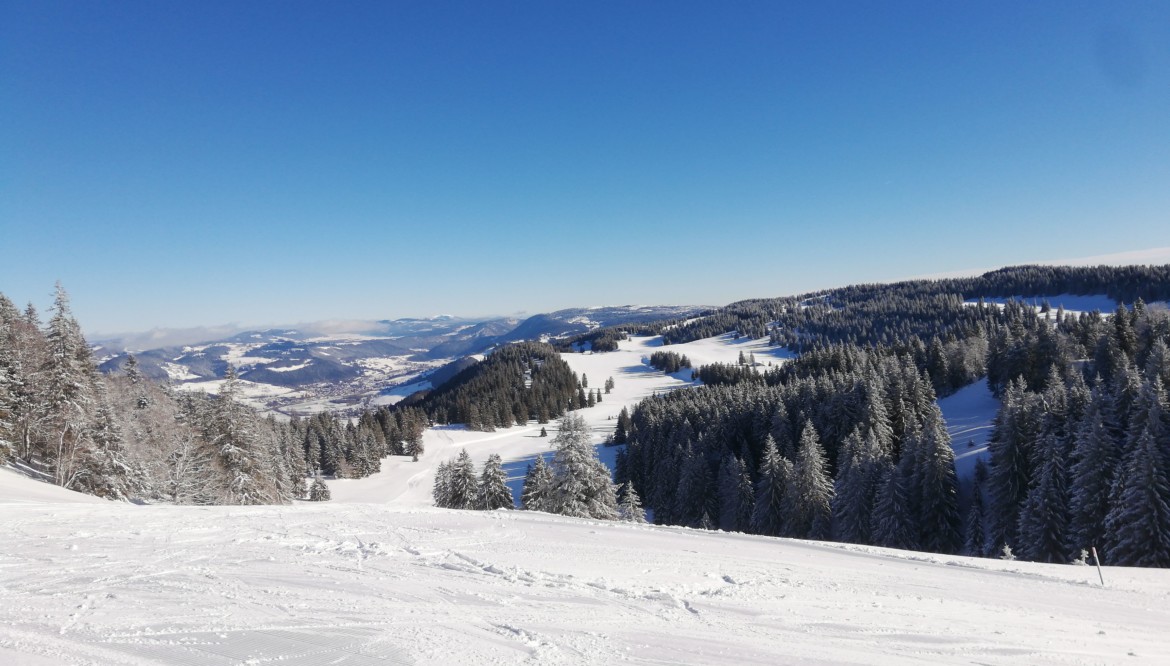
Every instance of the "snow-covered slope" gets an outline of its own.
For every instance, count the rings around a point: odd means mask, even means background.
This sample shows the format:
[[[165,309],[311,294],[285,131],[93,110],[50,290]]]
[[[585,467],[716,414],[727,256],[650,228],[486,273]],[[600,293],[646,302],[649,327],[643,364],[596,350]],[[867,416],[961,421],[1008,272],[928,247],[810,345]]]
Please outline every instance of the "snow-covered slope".
[[[1007,562],[684,529],[588,521],[528,512],[464,512],[429,508],[434,465],[466,446],[478,462],[494,452],[503,453],[517,488],[527,459],[550,451],[536,424],[490,434],[445,427],[427,432],[423,460],[390,459],[373,479],[330,481],[335,501],[272,507],[136,507],[86,497],[0,470],[0,664],[156,664],[619,663],[776,664],[780,663],[1073,664],[1170,662],[1170,571],[1106,568],[1104,588],[1091,567]],[[595,387],[612,375],[617,387],[595,408],[583,410],[598,443],[613,429],[610,417],[647,395],[691,384],[649,368],[642,360],[659,347],[657,338],[636,338],[607,354],[568,354],[565,359]],[[941,402],[961,455],[965,439],[980,441],[995,405],[984,384],[976,384]],[[715,338],[669,348],[702,363],[736,361],[741,348],[755,352],[758,363],[782,362],[783,353],[752,343]]]
[[[280,507],[139,507],[124,505],[0,505],[0,662],[7,664],[325,664],[645,663],[760,664],[805,663],[1027,664],[1170,663],[1170,574],[1162,570],[1106,569],[1103,589],[1092,568],[967,559],[682,529],[593,522],[525,512],[466,512],[367,505],[306,503]]]

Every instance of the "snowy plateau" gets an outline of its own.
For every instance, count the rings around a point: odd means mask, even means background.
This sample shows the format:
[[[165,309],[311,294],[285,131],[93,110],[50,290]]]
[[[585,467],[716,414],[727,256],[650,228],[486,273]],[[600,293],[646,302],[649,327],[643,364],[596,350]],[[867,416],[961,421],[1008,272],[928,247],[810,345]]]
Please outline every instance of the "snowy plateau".
[[[1170,571],[1105,567],[1103,586],[1094,567],[990,560],[680,528],[591,521],[523,511],[454,511],[429,507],[435,466],[465,447],[480,464],[493,452],[502,455],[515,493],[529,461],[550,451],[536,424],[487,433],[452,427],[429,429],[423,459],[388,458],[380,473],[366,479],[331,481],[332,502],[258,507],[138,506],[108,502],[0,471],[0,664],[579,664],[645,663],[746,664],[1031,664],[1170,663]],[[565,354],[566,362],[596,385],[613,376],[616,388],[598,406],[582,410],[604,461],[612,460],[614,449],[600,446],[619,410],[650,394],[690,387],[689,374],[666,375],[646,365],[660,339],[632,338],[616,352]],[[996,404],[983,383],[941,401],[961,469],[982,454]],[[672,347],[699,365],[752,353],[760,365],[785,362],[785,351],[723,336]]]

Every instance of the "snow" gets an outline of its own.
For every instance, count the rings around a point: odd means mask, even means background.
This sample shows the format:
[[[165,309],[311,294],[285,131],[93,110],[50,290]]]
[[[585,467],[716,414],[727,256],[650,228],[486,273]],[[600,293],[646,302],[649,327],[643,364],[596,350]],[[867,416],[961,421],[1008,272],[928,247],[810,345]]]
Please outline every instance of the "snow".
[[[1083,295],[1061,294],[1060,295],[1027,297],[1018,296],[1009,298],[997,297],[988,297],[983,299],[985,303],[1002,306],[1010,300],[1030,304],[1038,311],[1046,301],[1050,305],[1053,318],[1058,308],[1063,307],[1067,315],[1078,316],[1082,313],[1091,312],[1095,310],[1107,316],[1112,314],[1117,308],[1118,302],[1107,295]],[[965,305],[978,305],[978,299],[971,299],[964,302]]]
[[[515,494],[527,460],[550,453],[549,442],[534,423],[488,434],[453,426],[428,430],[423,459],[392,458],[370,479],[329,481],[334,501],[269,507],[131,506],[81,495],[0,470],[0,664],[455,663],[647,663],[772,664],[779,663],[1002,664],[1170,663],[1170,571],[1106,568],[1104,588],[1091,567],[987,560],[677,528],[600,522],[518,511],[464,512],[429,507],[434,466],[466,447],[479,466],[492,452],[503,455]],[[692,385],[647,367],[641,360],[661,345],[658,338],[635,338],[604,354],[566,354],[566,361],[598,388],[612,375],[616,388],[597,407],[581,410],[599,444],[611,431],[617,412],[648,395]],[[939,401],[959,450],[970,437],[982,443],[997,405],[983,381]],[[667,348],[702,362],[736,362],[740,348],[779,361],[776,351],[722,337]],[[609,464],[618,448],[599,449]]]
[[[291,366],[281,367],[271,367],[266,369],[275,372],[290,372],[303,369],[313,364],[311,359],[300,364]]]
[[[480,512],[307,502],[275,507],[190,507],[66,504],[0,505],[0,658],[4,663],[197,664],[284,663],[636,663],[774,664],[778,663],[951,664],[990,663],[1168,663],[1170,651],[1164,627],[1170,626],[1170,575],[1167,571],[1106,568],[1103,589],[1090,567],[981,560],[685,529],[580,520],[527,512]]]
[[[170,380],[175,381],[182,381],[199,379],[199,376],[191,372],[187,366],[172,362],[165,362],[160,366],[167,374]]]
[[[70,503],[111,504],[105,500],[86,494],[80,493],[29,477],[7,466],[0,466],[0,505],[54,503]],[[0,516],[4,515],[4,511],[0,511]],[[4,561],[0,554],[0,562]]]
[[[556,434],[556,421],[546,425],[550,437],[539,438],[540,425],[535,422],[489,433],[469,431],[461,426],[448,426],[430,429],[424,433],[425,454],[416,464],[408,457],[391,457],[383,460],[381,472],[365,479],[328,481],[334,502],[373,502],[420,507],[430,506],[434,474],[438,464],[453,457],[464,447],[479,466],[493,453],[501,456],[517,501],[525,467],[539,455],[550,455],[549,441]],[[755,351],[759,363],[766,357],[778,363],[788,356],[788,351],[768,346],[767,339],[735,341],[730,335],[663,347],[660,337],[636,337],[620,342],[618,351],[602,353],[574,353],[561,355],[574,371],[588,378],[590,389],[602,388],[608,377],[614,377],[615,387],[597,406],[577,411],[592,428],[594,444],[599,446],[613,430],[622,407],[632,409],[643,398],[666,391],[692,386],[689,369],[668,376],[645,363],[654,350],[666,349],[687,355],[695,364],[716,362],[735,363],[741,349],[745,354]],[[603,461],[612,466],[617,448],[601,447],[598,452]]]
[[[987,459],[987,445],[993,429],[993,422],[1001,403],[992,393],[986,378],[965,387],[953,394],[938,400],[955,453],[956,471],[960,479],[970,478],[973,473],[976,462],[979,458]]]

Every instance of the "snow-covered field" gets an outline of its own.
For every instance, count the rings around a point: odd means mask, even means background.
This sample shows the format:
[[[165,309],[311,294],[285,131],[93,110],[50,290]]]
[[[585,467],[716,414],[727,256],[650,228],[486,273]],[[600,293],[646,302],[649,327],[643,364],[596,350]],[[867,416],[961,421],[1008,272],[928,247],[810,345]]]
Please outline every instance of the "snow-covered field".
[[[464,446],[479,463],[491,453],[503,454],[517,490],[527,460],[550,449],[533,424],[490,434],[443,427],[425,433],[427,451],[419,463],[389,458],[374,478],[330,482],[335,501],[272,507],[169,507],[106,503],[0,469],[0,664],[259,664],[702,663],[753,664],[814,663],[1029,664],[1170,663],[1170,571],[1105,568],[1102,588],[1092,567],[985,560],[675,528],[598,522],[525,512],[464,512],[429,508],[434,467]],[[596,388],[612,375],[617,386],[598,406],[582,411],[600,444],[619,410],[650,394],[688,386],[690,382],[650,369],[641,360],[656,349],[656,338],[626,340],[618,353],[565,355],[566,360]],[[982,383],[941,401],[960,457],[981,450],[996,403]],[[700,363],[736,361],[741,344],[713,338],[670,348]],[[766,349],[754,349],[759,363],[783,360]]]
[[[209,508],[66,503],[0,503],[0,664],[321,664],[654,663],[753,664],[807,663],[1032,664],[1169,663],[1170,572],[1106,568],[1103,588],[1093,568],[979,560],[673,528],[595,522],[522,512],[469,512],[379,505],[299,503],[293,506]]]

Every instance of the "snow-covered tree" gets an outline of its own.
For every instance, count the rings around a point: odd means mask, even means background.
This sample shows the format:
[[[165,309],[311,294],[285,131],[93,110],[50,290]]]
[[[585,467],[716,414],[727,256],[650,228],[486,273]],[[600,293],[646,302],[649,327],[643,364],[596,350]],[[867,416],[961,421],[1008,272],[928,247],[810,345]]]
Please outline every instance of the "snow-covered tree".
[[[550,511],[553,488],[553,477],[551,468],[545,463],[542,456],[537,456],[534,462],[528,466],[522,491],[521,504],[523,509],[535,511]]]
[[[869,543],[872,510],[876,492],[878,461],[882,454],[882,449],[872,431],[863,436],[859,430],[855,430],[843,443],[839,456],[838,470],[834,485],[834,495],[832,505],[834,536],[837,540],[855,543]]]
[[[754,490],[745,466],[739,458],[729,453],[725,457],[720,467],[718,488],[719,510],[719,527],[726,531],[744,531],[749,529],[754,505]]]
[[[828,474],[824,453],[818,436],[811,423],[806,423],[802,433],[790,482],[786,486],[783,504],[785,516],[785,534],[798,538],[827,539],[831,534],[831,505],[833,490]]]
[[[917,435],[915,447],[918,465],[915,476],[919,500],[918,510],[919,547],[928,552],[952,553],[957,551],[962,542],[961,517],[958,506],[958,484],[950,438],[946,430],[942,415],[936,404],[932,403],[927,409],[922,429]]]
[[[1165,398],[1160,379],[1156,378],[1145,390],[1145,407],[1139,432],[1126,456],[1115,482],[1114,502],[1106,518],[1107,558],[1110,563],[1124,566],[1170,567],[1170,458],[1170,435],[1167,431]]]
[[[462,449],[450,469],[450,476],[448,488],[448,500],[447,507],[455,509],[475,509],[478,496],[478,485],[475,473],[474,464],[466,449]]]
[[[636,489],[628,482],[621,487],[620,497],[619,512],[621,520],[629,522],[640,523],[646,523],[646,516]]]
[[[872,516],[871,537],[872,544],[892,548],[913,549],[916,545],[911,516],[912,509],[907,501],[906,491],[903,485],[902,478],[893,464],[884,464],[882,468]]]
[[[590,441],[589,427],[581,415],[569,414],[562,419],[559,432],[552,442],[556,449],[553,461],[554,482],[551,508],[553,512],[570,516],[612,520],[618,517],[616,496],[609,470],[598,458],[595,450]]]
[[[319,471],[315,475],[314,480],[309,489],[309,499],[312,501],[327,501],[331,499],[331,495],[329,487],[323,480]]]
[[[793,472],[791,463],[779,453],[774,439],[770,435],[766,438],[763,454],[760,462],[759,475],[755,491],[755,502],[751,523],[752,532],[772,536],[778,536],[783,533],[785,524],[784,501],[786,490]]]
[[[502,508],[514,509],[514,501],[510,490],[507,485],[506,475],[503,470],[501,457],[497,454],[491,454],[485,463],[482,471],[479,486],[479,493],[477,505],[480,510],[494,510]]]
[[[432,489],[432,497],[435,506],[443,508],[450,508],[451,464],[449,461],[441,461],[437,467]]]

